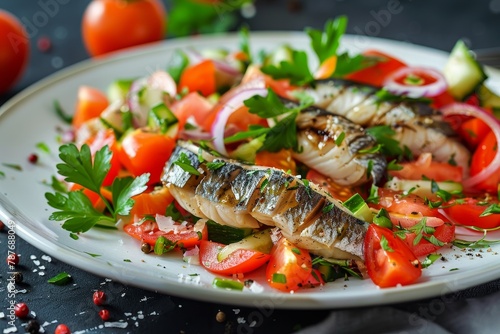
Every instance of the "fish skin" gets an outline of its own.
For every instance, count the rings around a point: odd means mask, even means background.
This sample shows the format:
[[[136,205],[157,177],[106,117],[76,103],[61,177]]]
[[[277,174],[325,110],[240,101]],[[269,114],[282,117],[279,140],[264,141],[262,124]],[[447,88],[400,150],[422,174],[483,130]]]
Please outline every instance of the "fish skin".
[[[278,169],[247,165],[228,159],[218,159],[214,157],[211,161],[225,161],[224,167],[211,171],[204,162],[197,160],[198,147],[180,142],[166,165],[162,177],[165,187],[176,190],[171,193],[184,208],[192,213],[201,211],[205,218],[214,220],[219,223],[240,227],[254,227],[250,219],[237,221],[242,217],[249,216],[257,222],[257,227],[274,226],[278,227],[284,236],[297,246],[309,250],[315,254],[343,259],[363,260],[363,242],[367,227],[366,223],[356,218],[338,201],[334,199],[313,183],[305,183],[297,177]],[[184,170],[178,170],[175,161],[183,151],[193,163],[197,163],[198,169],[203,171],[201,176],[186,176]],[[325,207],[330,203],[334,203],[328,213],[323,212]],[[320,236],[320,230],[329,232]],[[211,208],[199,210],[203,205]]]
[[[380,125],[390,125],[396,133],[393,138],[399,141],[402,148],[408,147],[415,156],[428,152],[432,154],[436,161],[447,162],[452,159],[464,170],[464,176],[468,176],[468,164],[470,157],[470,151],[458,141],[457,136],[449,124],[443,118],[440,112],[423,103],[395,102],[378,102],[375,94],[378,88],[342,79],[326,79],[317,81],[314,88],[305,88],[304,92],[313,97],[317,106],[337,115],[341,115],[354,122],[364,127],[370,127]]]
[[[297,117],[297,133],[299,145],[302,148],[300,152],[294,152],[294,157],[308,166],[331,178],[336,184],[353,186],[372,181],[377,184],[384,176],[387,163],[386,158],[380,153],[362,153],[361,150],[367,150],[375,147],[377,143],[373,137],[367,134],[363,128],[342,116],[336,115],[316,107],[307,107]],[[339,144],[335,141],[342,135],[346,136]],[[371,171],[369,171],[370,160],[372,165]]]

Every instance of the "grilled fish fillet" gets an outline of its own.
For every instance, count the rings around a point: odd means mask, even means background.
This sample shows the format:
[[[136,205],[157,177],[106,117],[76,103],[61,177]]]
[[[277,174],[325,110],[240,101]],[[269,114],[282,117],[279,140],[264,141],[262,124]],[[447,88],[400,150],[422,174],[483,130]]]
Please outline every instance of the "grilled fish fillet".
[[[389,125],[395,132],[394,139],[399,141],[401,148],[407,147],[416,156],[426,152],[430,152],[437,161],[446,162],[453,160],[463,168],[464,176],[468,175],[468,164],[470,157],[470,151],[458,141],[456,134],[438,111],[423,103],[393,102],[389,101],[379,102],[375,94],[378,89],[374,87],[339,79],[318,80],[314,88],[304,88],[306,93],[313,97],[317,106],[337,115],[341,115],[355,123],[364,127],[370,127],[380,125]]]
[[[284,236],[293,243],[318,255],[331,258],[363,260],[363,242],[368,224],[356,218],[340,203],[314,184],[304,182],[297,177],[278,169],[247,165],[235,161],[214,156],[194,144],[179,141],[162,174],[162,181],[182,207],[193,214],[228,226],[258,228],[264,226],[277,226]],[[177,161],[187,158],[201,175],[194,175],[180,167]]]

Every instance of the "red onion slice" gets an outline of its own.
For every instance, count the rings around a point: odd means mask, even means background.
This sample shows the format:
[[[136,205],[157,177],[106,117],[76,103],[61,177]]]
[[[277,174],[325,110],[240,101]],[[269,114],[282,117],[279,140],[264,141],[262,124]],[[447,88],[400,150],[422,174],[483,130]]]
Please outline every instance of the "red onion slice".
[[[498,143],[500,143],[500,121],[493,116],[482,109],[481,108],[463,103],[452,103],[442,108],[441,111],[445,116],[452,115],[461,115],[474,117],[480,119],[490,127],[494,134]],[[486,180],[487,179],[500,168],[500,150],[497,150],[494,158],[488,166],[477,174],[463,181],[463,185],[466,190],[473,189],[478,184]]]
[[[164,71],[156,71],[149,76],[147,80],[147,85],[154,89],[160,90],[168,94],[173,98],[177,93],[177,86],[170,74]]]
[[[228,154],[224,144],[225,130],[226,125],[228,120],[231,115],[235,111],[244,105],[243,102],[248,99],[256,95],[262,96],[263,97],[267,96],[267,89],[261,89],[258,88],[254,89],[250,89],[239,92],[226,101],[223,107],[218,113],[214,122],[212,125],[211,132],[213,139],[214,149],[223,155],[227,156]]]
[[[402,95],[406,95],[411,98],[430,97],[434,97],[444,92],[448,86],[444,76],[438,71],[432,68],[420,67],[404,67],[391,74],[384,82],[384,87],[389,91],[395,94]],[[398,79],[402,77],[406,77],[411,74],[424,75],[428,77],[432,77],[435,81],[429,84],[417,85],[409,85],[398,82]]]

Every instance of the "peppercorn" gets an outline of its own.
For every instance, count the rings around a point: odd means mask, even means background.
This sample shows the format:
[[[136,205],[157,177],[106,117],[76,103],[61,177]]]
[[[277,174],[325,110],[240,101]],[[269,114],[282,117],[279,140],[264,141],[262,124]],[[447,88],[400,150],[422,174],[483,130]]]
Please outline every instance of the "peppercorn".
[[[22,283],[23,281],[23,274],[20,272],[15,272],[13,275],[14,280],[16,284]]]
[[[103,309],[99,311],[99,315],[103,321],[105,321],[109,320],[110,316],[110,312],[106,309]]]
[[[9,266],[13,265],[14,266],[18,264],[19,262],[19,257],[16,253],[12,253],[7,256],[7,263]]]
[[[14,312],[17,317],[20,318],[25,318],[27,317],[29,313],[29,309],[27,305],[23,302],[15,304],[14,308]]]
[[[56,328],[55,330],[55,334],[71,334],[71,332],[67,326],[68,325],[63,324],[59,324]]]
[[[98,290],[100,291],[95,291],[93,295],[93,301],[95,305],[99,306],[104,304],[106,300],[106,294],[102,291]]]
[[[40,325],[36,320],[32,319],[27,323],[26,330],[28,332],[31,334],[35,334],[39,333],[40,327]]]
[[[150,253],[151,251],[151,245],[148,243],[143,243],[141,246],[141,251],[146,254]]]
[[[226,314],[224,312],[220,311],[218,311],[218,313],[216,315],[216,321],[220,323],[224,322],[226,319]]]

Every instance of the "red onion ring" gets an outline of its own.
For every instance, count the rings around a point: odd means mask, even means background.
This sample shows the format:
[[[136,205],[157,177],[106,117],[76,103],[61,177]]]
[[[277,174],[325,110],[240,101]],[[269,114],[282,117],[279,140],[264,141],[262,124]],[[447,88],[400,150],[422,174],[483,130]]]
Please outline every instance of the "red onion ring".
[[[239,92],[226,101],[223,107],[218,113],[214,122],[212,125],[211,130],[212,137],[215,150],[223,155],[227,156],[228,154],[224,144],[225,132],[225,128],[228,120],[232,113],[242,106],[244,101],[256,95],[262,96],[263,97],[267,96],[267,89],[259,88],[250,89]]]
[[[455,115],[461,115],[474,117],[480,119],[490,127],[494,134],[498,143],[500,143],[500,121],[493,116],[482,109],[481,108],[463,103],[452,103],[442,108],[441,111],[444,116]],[[500,168],[500,150],[497,150],[494,158],[488,166],[477,174],[463,181],[463,185],[465,189],[471,189],[478,184],[486,180],[487,179]]]
[[[229,75],[234,76],[238,76],[241,74],[239,70],[221,60],[212,58],[205,58],[201,53],[196,50],[191,49],[187,49],[189,50],[186,50],[186,54],[188,57],[190,61],[190,65],[194,65],[206,59],[210,59],[214,64],[216,68],[217,69]]]
[[[149,76],[147,80],[147,85],[154,89],[160,90],[168,94],[173,98],[177,93],[177,86],[170,74],[164,71],[156,71]]]
[[[395,94],[402,95],[406,95],[411,98],[430,97],[434,97],[444,92],[448,86],[444,76],[438,71],[432,68],[420,67],[404,67],[390,74],[384,83],[384,87],[389,91]],[[398,82],[397,79],[401,77],[405,77],[411,74],[417,74],[422,73],[435,79],[436,81],[428,84],[420,85],[406,85]]]

